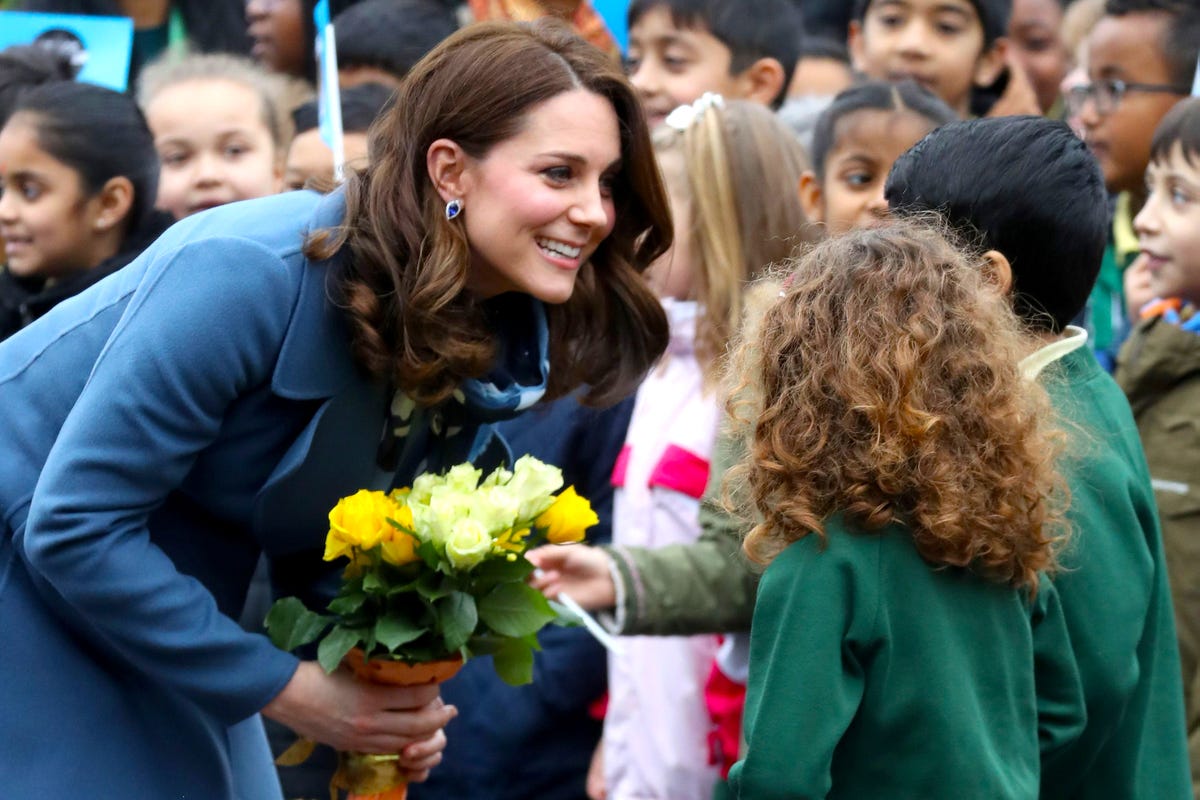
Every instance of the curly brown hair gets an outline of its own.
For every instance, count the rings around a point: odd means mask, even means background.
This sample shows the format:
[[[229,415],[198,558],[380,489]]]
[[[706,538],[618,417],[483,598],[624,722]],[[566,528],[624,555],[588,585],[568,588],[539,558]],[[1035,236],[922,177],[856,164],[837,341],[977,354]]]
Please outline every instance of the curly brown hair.
[[[824,537],[823,521],[835,513],[868,532],[896,521],[907,526],[922,557],[933,565],[968,567],[991,580],[1036,589],[1039,571],[1054,567],[1056,551],[1066,538],[1061,519],[1067,489],[1054,468],[1060,440],[1044,390],[1020,371],[1031,342],[1003,296],[987,282],[983,266],[956,249],[928,220],[854,232],[818,245],[798,259],[778,298],[759,320],[749,324],[734,361],[737,387],[729,406],[746,437],[748,456],[731,477],[761,517],[744,544],[749,557],[766,564],[790,543],[813,532]]]
[[[484,375],[496,358],[498,344],[481,301],[467,290],[471,249],[461,225],[446,221],[442,202],[427,171],[426,153],[436,139],[455,141],[471,158],[482,159],[493,146],[519,133],[531,108],[564,92],[584,88],[609,100],[619,120],[622,162],[614,181],[615,228],[580,271],[568,302],[547,308],[550,336],[549,400],[587,384],[589,402],[603,403],[630,393],[666,347],[668,330],[664,312],[640,273],[671,245],[672,229],[667,198],[655,163],[644,114],[635,93],[617,64],[554,19],[531,23],[482,23],[465,28],[445,40],[408,73],[391,107],[369,131],[370,166],[346,181],[346,219],[340,227],[315,233],[305,247],[309,258],[326,259],[345,246],[349,251],[340,276],[340,298],[349,319],[355,356],[362,367],[428,405],[445,400],[464,378]]]

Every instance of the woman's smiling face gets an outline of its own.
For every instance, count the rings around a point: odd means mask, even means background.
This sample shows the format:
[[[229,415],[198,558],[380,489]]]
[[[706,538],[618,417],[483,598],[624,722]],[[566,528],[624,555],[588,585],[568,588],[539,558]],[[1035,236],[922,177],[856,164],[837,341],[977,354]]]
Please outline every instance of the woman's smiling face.
[[[511,291],[525,292],[547,303],[564,303],[571,295],[578,272],[612,230],[615,222],[613,183],[621,168],[621,142],[616,112],[608,99],[581,88],[558,95],[530,109],[520,132],[492,147],[482,159],[469,159],[462,176],[462,220],[472,255],[469,287],[479,296],[488,297]]]

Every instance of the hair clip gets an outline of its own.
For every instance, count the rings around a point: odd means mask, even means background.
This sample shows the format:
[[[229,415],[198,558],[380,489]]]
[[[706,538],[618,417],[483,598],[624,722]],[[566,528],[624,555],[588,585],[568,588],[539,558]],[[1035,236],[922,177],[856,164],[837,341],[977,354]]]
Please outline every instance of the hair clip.
[[[704,92],[694,103],[678,106],[664,120],[665,124],[680,132],[684,131],[709,109],[715,107],[723,108],[725,104],[723,97],[719,94],[711,92]]]

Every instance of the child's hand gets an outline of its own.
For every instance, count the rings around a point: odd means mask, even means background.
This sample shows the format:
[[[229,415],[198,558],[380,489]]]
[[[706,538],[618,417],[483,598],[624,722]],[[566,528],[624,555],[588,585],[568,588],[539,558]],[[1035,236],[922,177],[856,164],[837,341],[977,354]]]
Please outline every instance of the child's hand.
[[[586,792],[589,800],[606,800],[607,795],[604,777],[604,756],[603,741],[601,740],[597,745],[590,763],[586,778]]]
[[[547,545],[528,552],[526,557],[542,571],[530,578],[530,584],[552,600],[561,592],[568,594],[585,609],[594,610],[612,608],[615,604],[615,587],[610,568],[610,557],[602,550],[585,545]]]
[[[1123,275],[1123,279],[1127,318],[1135,321],[1139,319],[1143,307],[1157,296],[1153,284],[1152,272],[1148,269],[1149,259],[1145,254],[1141,254],[1127,267]]]
[[[996,117],[1022,115],[1041,115],[1042,111],[1038,103],[1036,92],[1028,76],[1015,53],[1015,49],[1010,47],[1007,51],[1006,60],[1009,79],[1003,93],[986,115],[990,117]]]

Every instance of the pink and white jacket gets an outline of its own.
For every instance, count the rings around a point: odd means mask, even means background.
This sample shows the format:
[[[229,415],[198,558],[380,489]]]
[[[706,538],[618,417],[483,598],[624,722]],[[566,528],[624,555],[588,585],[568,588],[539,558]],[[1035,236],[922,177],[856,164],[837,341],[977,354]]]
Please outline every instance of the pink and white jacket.
[[[720,773],[710,762],[708,738],[711,723],[703,692],[719,645],[717,636],[621,638],[622,652],[609,656],[609,699],[603,738],[606,788],[608,800],[707,800]],[[664,360],[640,386],[622,454],[614,471],[613,541],[616,546],[654,547],[695,541],[699,534],[699,500],[705,488],[721,411],[716,392],[706,391],[694,346],[696,303],[663,300],[671,325],[671,343]]]

